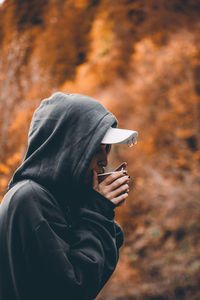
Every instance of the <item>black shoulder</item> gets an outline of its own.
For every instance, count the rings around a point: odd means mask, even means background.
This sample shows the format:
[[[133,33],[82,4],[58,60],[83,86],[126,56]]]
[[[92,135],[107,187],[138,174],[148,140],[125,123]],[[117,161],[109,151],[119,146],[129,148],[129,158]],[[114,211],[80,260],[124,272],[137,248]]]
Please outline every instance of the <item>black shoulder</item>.
[[[5,197],[8,202],[9,210],[11,214],[21,214],[26,215],[32,218],[35,217],[35,219],[40,220],[45,219],[51,221],[65,219],[59,205],[53,196],[42,186],[35,182],[31,180],[24,180],[14,185],[8,192]]]
[[[21,203],[22,202],[29,202],[35,200],[35,203],[42,201],[40,200],[53,202],[55,204],[56,202],[52,195],[43,187],[37,183],[31,180],[24,180],[15,184],[7,193],[4,198],[6,198],[11,201],[13,205],[17,205]]]

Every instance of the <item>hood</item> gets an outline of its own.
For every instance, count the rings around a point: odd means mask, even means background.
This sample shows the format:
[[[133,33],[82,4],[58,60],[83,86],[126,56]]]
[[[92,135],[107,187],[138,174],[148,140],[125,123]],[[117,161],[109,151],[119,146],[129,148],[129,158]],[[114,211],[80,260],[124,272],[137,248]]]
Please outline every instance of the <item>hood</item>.
[[[24,159],[21,165],[16,171],[9,185],[10,188],[19,181],[26,179],[32,179],[45,187],[56,196],[60,195],[64,196],[69,189],[81,187],[87,170],[94,154],[109,127],[117,127],[117,119],[97,101],[89,97],[78,94],[66,94],[58,92],[53,94],[50,98],[44,99],[34,113],[31,123],[28,138],[28,148]]]

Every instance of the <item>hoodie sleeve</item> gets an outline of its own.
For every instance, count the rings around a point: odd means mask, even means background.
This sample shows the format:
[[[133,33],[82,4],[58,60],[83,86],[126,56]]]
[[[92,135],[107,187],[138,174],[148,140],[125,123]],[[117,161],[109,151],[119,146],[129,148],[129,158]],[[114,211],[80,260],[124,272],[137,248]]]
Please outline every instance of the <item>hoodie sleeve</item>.
[[[61,236],[47,220],[43,219],[34,229],[28,247],[26,247],[25,255],[27,267],[29,271],[31,270],[31,276],[36,278],[34,284],[42,291],[45,299],[68,299],[78,300],[82,299],[87,300],[95,298],[109,278],[115,269],[119,255],[119,247],[122,243],[122,238],[123,234],[121,229],[113,219],[114,215],[113,207],[107,199],[102,199],[97,193],[93,193],[89,203],[81,209],[78,224],[69,231],[66,230],[66,236]],[[104,205],[102,205],[102,200],[104,200]]]

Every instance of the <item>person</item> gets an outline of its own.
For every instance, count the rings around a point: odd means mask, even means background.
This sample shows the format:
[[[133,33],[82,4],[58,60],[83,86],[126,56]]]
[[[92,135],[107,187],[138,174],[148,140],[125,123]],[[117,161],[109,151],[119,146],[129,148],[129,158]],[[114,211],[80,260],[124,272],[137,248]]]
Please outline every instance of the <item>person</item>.
[[[29,130],[27,153],[21,165],[15,172],[9,184],[8,190],[0,206],[0,300],[7,300],[81,300],[90,300],[95,298],[108,280],[115,269],[119,256],[119,249],[123,243],[123,232],[121,227],[114,219],[116,207],[127,199],[129,187],[129,179],[127,171],[125,171],[126,163],[122,164],[123,170],[119,170],[106,177],[104,181],[98,182],[98,174],[105,172],[108,154],[113,143],[126,143],[135,137],[135,132],[116,128],[118,120],[96,100],[83,95],[56,92],[49,99],[44,99],[34,113]]]

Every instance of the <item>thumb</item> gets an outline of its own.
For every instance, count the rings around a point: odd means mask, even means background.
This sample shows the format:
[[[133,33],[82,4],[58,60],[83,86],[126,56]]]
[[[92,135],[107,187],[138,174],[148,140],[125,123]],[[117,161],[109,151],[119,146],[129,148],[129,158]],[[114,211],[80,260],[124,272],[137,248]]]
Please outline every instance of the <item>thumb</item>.
[[[93,189],[97,190],[98,188],[98,178],[97,173],[94,169],[93,172]]]

